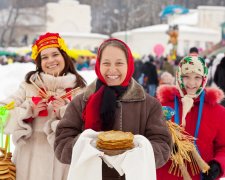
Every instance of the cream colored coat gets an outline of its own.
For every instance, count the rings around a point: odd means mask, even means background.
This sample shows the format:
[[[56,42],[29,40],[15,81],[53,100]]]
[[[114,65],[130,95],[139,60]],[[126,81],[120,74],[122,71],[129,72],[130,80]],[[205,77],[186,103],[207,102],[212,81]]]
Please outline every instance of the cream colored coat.
[[[32,101],[30,97],[38,96],[38,92],[34,85],[23,82],[15,93],[5,101],[0,102],[0,104],[6,104],[14,100],[15,102],[15,108],[10,111],[10,117],[5,127],[5,133],[12,134],[13,143],[15,144],[15,150],[13,154],[13,160],[16,165],[16,180],[63,180],[67,178],[67,175],[69,166],[65,164],[60,163],[56,158],[54,154],[53,146],[55,135],[56,126],[62,117],[65,111],[66,106],[60,108],[58,118],[53,110],[51,103],[48,106],[48,116],[44,117],[38,117],[33,120],[32,123],[27,123],[22,120],[26,119],[33,116],[31,106]],[[42,73],[41,78],[43,79],[44,85],[55,96],[64,94],[66,88],[73,88],[75,85],[76,77],[72,74],[67,74],[66,76],[56,77]],[[39,87],[42,87],[42,84],[36,79],[34,74],[32,78]]]

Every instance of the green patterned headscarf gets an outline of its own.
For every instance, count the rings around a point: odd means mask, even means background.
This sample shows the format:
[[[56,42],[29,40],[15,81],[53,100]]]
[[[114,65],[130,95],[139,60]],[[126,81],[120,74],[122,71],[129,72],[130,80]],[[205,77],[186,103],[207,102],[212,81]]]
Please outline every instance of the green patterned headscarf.
[[[185,118],[187,114],[190,110],[193,105],[194,100],[193,99],[198,97],[204,89],[207,83],[207,79],[208,69],[203,58],[198,56],[186,56],[180,61],[176,74],[176,85],[179,91],[182,98],[183,107],[182,122],[182,126],[185,126],[186,122],[185,123]],[[196,91],[195,95],[191,95],[187,94],[186,90],[184,86],[183,79],[183,75],[187,74],[188,73],[194,73],[198,74],[202,76],[202,83],[198,90]]]
[[[185,96],[187,94],[184,86],[183,79],[182,75],[184,75],[188,73],[195,73],[201,75],[203,78],[202,84],[198,90],[197,89],[196,94],[191,96],[193,98],[194,98],[198,97],[205,87],[207,82],[207,79],[208,69],[203,58],[198,56],[186,56],[180,61],[177,72],[176,73],[176,85],[177,85],[181,95],[181,97]]]

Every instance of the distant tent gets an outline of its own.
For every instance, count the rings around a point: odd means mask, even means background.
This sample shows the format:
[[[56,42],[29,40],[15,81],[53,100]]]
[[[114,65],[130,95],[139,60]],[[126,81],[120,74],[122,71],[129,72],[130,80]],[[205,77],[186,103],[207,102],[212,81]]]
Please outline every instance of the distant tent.
[[[137,59],[141,59],[141,55],[139,53],[133,52],[132,53],[133,58],[137,60]]]
[[[0,56],[15,56],[18,55],[14,52],[10,52],[2,50],[1,52],[0,50]]]
[[[79,56],[88,57],[92,57],[90,58],[96,57],[96,54],[95,54],[88,50],[84,49],[80,50],[82,49],[70,49],[68,53],[70,57],[75,58],[73,59],[77,59]]]
[[[161,11],[159,16],[162,18],[169,16],[167,15],[181,14],[185,14],[189,13],[189,10],[186,8],[180,5],[169,5],[167,6]]]

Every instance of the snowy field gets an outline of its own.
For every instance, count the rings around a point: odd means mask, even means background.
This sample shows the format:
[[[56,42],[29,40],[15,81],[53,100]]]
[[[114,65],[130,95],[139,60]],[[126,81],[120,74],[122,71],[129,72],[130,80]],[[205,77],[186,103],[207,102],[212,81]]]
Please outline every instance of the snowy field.
[[[0,98],[1,100],[4,99],[15,92],[18,88],[21,82],[24,81],[25,75],[30,71],[36,70],[35,69],[35,65],[32,63],[13,63],[15,64],[5,65],[4,66],[0,65],[0,83],[1,81],[0,90]],[[80,75],[86,80],[87,84],[90,84],[96,77],[95,71],[91,70],[93,71],[79,71]]]
[[[0,89],[0,100],[2,100],[6,98],[10,95],[14,93],[19,87],[20,83],[25,80],[25,75],[30,71],[36,70],[35,69],[35,65],[32,63],[15,63],[13,64],[1,66],[3,65],[0,65],[0,84],[1,82]],[[93,81],[95,80],[96,76],[95,71],[91,70],[93,71],[79,71],[79,74],[86,80],[87,84],[89,84]],[[11,141],[11,150],[13,153],[14,147],[14,146]]]

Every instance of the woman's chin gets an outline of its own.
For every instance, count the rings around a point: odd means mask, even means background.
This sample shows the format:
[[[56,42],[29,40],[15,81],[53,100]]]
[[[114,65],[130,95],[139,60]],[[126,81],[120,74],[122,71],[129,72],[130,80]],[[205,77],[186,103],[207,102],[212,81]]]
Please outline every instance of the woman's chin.
[[[106,82],[108,86],[118,86],[122,83],[118,82],[115,82],[109,81],[111,82]]]
[[[57,70],[51,70],[45,73],[52,75],[57,76],[58,76],[60,72]]]
[[[186,93],[190,95],[195,95],[196,93],[196,91],[190,91]]]

